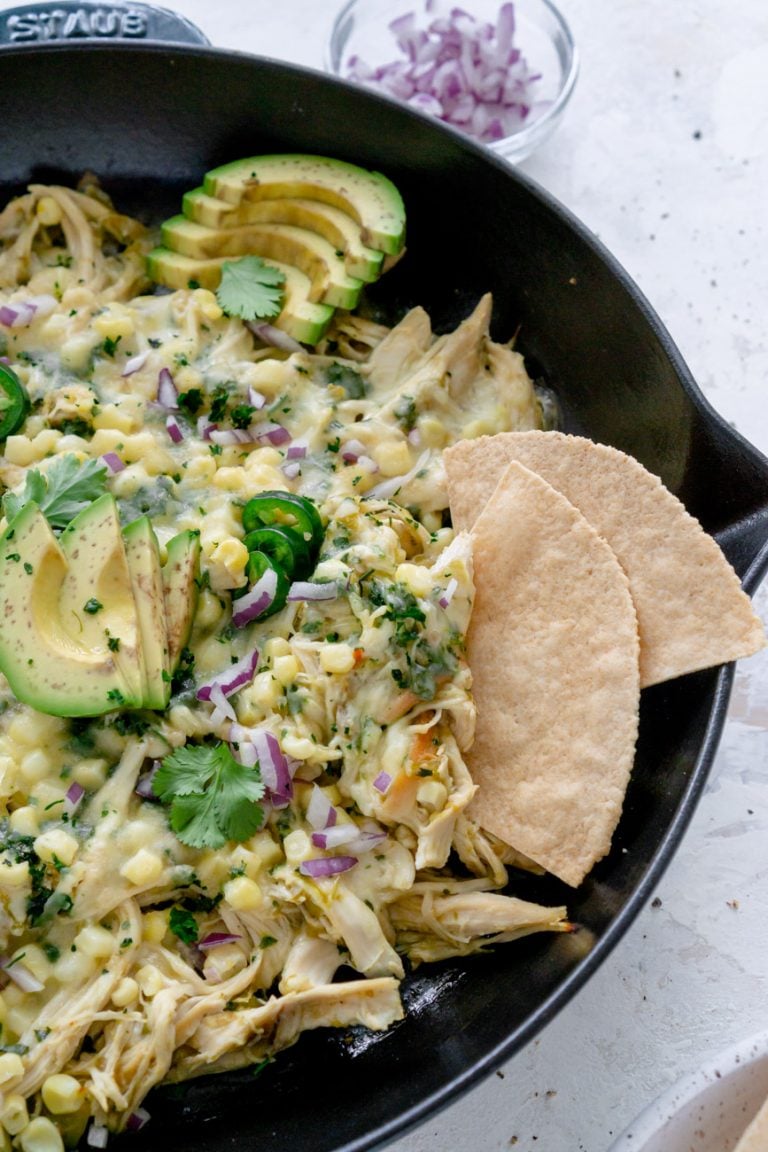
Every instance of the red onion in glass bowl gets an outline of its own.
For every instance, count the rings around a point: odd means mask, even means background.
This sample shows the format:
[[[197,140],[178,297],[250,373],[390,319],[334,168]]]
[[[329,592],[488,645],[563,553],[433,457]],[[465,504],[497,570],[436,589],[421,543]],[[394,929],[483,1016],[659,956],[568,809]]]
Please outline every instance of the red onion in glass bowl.
[[[395,8],[390,0],[348,0],[334,21],[326,53],[327,71],[399,100],[458,129],[513,163],[525,159],[554,131],[571,96],[579,68],[576,48],[568,25],[550,0],[445,0],[404,0]]]

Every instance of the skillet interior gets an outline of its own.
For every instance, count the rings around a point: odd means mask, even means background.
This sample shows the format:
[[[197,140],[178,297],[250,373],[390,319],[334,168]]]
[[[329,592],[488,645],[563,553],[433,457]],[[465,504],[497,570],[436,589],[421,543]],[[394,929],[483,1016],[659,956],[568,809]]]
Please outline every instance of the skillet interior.
[[[485,289],[495,291],[495,332],[501,339],[520,327],[519,344],[532,370],[558,393],[565,427],[628,450],[656,472],[723,543],[740,574],[756,584],[765,565],[768,477],[765,460],[707,408],[668,337],[632,284],[583,229],[538,190],[459,137],[370,95],[301,69],[221,52],[132,45],[3,49],[0,73],[0,106],[3,110],[0,194],[3,202],[32,179],[76,179],[85,168],[97,171],[122,208],[156,220],[177,211],[181,191],[196,185],[205,170],[232,158],[272,150],[300,150],[331,154],[385,170],[403,190],[409,214],[409,255],[379,287],[376,301],[388,311],[416,302],[427,306],[439,328],[453,324]],[[310,1034],[254,1082],[250,1073],[220,1077],[157,1093],[149,1105],[154,1121],[132,1142],[135,1151],[194,1145],[202,1152],[217,1152],[251,1137],[266,1152],[291,1146],[362,1151],[421,1118],[521,1046],[559,1009],[613,946],[646,899],[680,839],[705,779],[725,714],[731,675],[727,671],[702,673],[644,693],[636,768],[613,851],[576,894],[549,880],[515,882],[516,894],[545,902],[565,902],[583,930],[572,937],[533,938],[480,957],[425,969],[407,984],[408,1020],[374,1043],[362,1035]]]

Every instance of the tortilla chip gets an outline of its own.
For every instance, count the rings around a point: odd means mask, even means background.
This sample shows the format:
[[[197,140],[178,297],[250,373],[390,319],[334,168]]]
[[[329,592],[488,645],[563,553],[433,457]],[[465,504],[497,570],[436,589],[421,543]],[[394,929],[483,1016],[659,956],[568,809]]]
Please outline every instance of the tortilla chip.
[[[612,548],[627,575],[638,618],[640,637],[641,688],[698,670],[752,655],[765,645],[765,632],[734,572],[717,544],[669,491],[636,460],[611,447],[557,432],[507,433],[461,442],[445,451],[452,517],[457,528],[470,527],[509,462],[515,460],[537,473],[575,505]]]
[[[764,1152],[768,1147],[768,1100],[766,1100],[742,1136],[734,1152]]]
[[[574,887],[609,850],[633,761],[639,711],[639,679],[637,622],[627,580],[611,549],[567,500],[533,472],[513,462],[507,469],[472,531],[476,597],[467,641],[477,712],[475,742],[465,758],[479,789],[467,812],[478,824]]]

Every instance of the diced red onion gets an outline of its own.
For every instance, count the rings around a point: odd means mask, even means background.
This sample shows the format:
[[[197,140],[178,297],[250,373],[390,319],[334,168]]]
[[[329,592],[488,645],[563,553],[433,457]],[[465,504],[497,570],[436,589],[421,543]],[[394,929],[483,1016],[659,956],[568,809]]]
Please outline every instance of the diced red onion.
[[[204,414],[197,419],[197,433],[200,438],[207,441],[210,440],[212,433],[217,430],[217,424],[210,422],[209,418]]]
[[[541,77],[531,71],[519,49],[513,47],[515,17],[513,3],[503,3],[494,24],[481,21],[459,8],[454,8],[448,17],[431,20],[426,29],[418,29],[413,11],[392,21],[389,27],[403,56],[373,69],[355,56],[346,61],[347,76],[354,81],[386,92],[459,128],[485,142],[492,142],[520,130],[531,110],[530,89]]]
[[[334,848],[358,839],[358,828],[353,824],[338,824],[323,831],[312,831],[311,840],[314,845],[324,850]]]
[[[147,1123],[151,1119],[150,1114],[146,1109],[139,1107],[131,1113],[126,1122],[126,1130],[135,1132],[141,1130]]]
[[[152,786],[152,782],[159,767],[159,761],[154,761],[152,767],[145,773],[139,776],[134,790],[135,794],[144,799],[156,799]]]
[[[246,684],[250,683],[258,666],[259,656],[258,648],[254,650],[230,667],[198,688],[196,694],[197,700],[211,700],[211,692],[214,687],[220,687],[225,696],[229,696]]]
[[[104,463],[112,474],[117,474],[126,468],[126,464],[116,452],[108,452],[103,454],[101,458]]]
[[[359,440],[354,438],[346,441],[343,445],[341,451],[341,455],[343,460],[348,463],[356,463],[361,455],[365,454],[367,450],[366,446]]]
[[[291,461],[296,460],[301,460],[306,457],[308,450],[308,443],[306,439],[295,439],[286,450],[286,459]]]
[[[318,785],[313,785],[306,813],[307,821],[314,830],[322,830],[334,826],[336,822],[336,810]]]
[[[92,1123],[88,1131],[86,1138],[86,1142],[89,1147],[101,1149],[106,1148],[109,1140],[109,1131],[107,1127],[103,1125]]]
[[[0,307],[0,324],[10,328],[25,327],[32,323],[37,310],[34,305],[29,304],[25,302],[18,302],[12,307],[7,305]]]
[[[297,478],[301,472],[301,462],[297,460],[284,463],[281,466],[281,470],[287,479],[291,480]]]
[[[149,349],[137,354],[126,361],[123,371],[120,373],[122,378],[128,377],[139,371],[145,364],[149,356]]]
[[[302,862],[299,867],[299,872],[311,878],[327,878],[347,871],[355,866],[359,862],[355,856],[330,856],[307,860]]]
[[[280,446],[290,441],[291,436],[287,429],[279,424],[271,422],[265,422],[252,428],[254,439],[262,440],[266,440],[274,446]]]
[[[43,990],[44,984],[37,979],[30,970],[23,965],[20,961],[15,961],[6,959],[0,965],[10,979],[23,991],[29,993],[35,993]]]
[[[44,294],[28,298],[25,302],[26,306],[34,308],[36,317],[43,318],[53,313],[58,306],[58,302],[53,294]]]
[[[274,601],[277,589],[277,574],[274,569],[268,568],[254,585],[250,591],[233,603],[232,623],[234,627],[239,628],[248,624],[268,608]]]
[[[169,414],[166,418],[166,428],[171,441],[175,444],[183,443],[184,437],[183,430],[174,416]]]
[[[419,429],[413,427],[407,437],[410,444],[414,447],[420,447],[422,443],[422,437]]]
[[[270,732],[264,729],[254,729],[251,734],[251,742],[256,749],[263,782],[269,793],[274,807],[284,807],[293,797],[293,784],[288,761],[281,749],[277,738]]]
[[[439,605],[444,609],[448,608],[458,588],[458,582],[456,578],[451,578],[448,583],[444,592],[438,600]]]
[[[74,815],[81,803],[85,794],[85,790],[78,782],[72,782],[67,791],[64,802],[64,811],[70,816]]]
[[[246,325],[250,331],[266,344],[292,353],[304,351],[303,346],[285,332],[271,324],[247,321]]]
[[[219,430],[212,426],[206,438],[218,446],[234,446],[239,444],[254,443],[254,438],[248,431],[239,429],[227,429]]]
[[[235,942],[242,939],[240,935],[229,933],[211,933],[197,943],[197,947],[203,951],[208,951],[219,947],[223,945]]]
[[[288,602],[311,602],[337,599],[340,593],[338,581],[331,581],[318,583],[303,581],[296,581],[290,587],[287,597]]]
[[[158,377],[157,403],[167,409],[174,410],[178,409],[178,393],[172,376],[168,368],[162,368]]]
[[[415,465],[404,475],[387,479],[374,486],[365,494],[366,498],[390,499],[415,477],[426,465],[430,457],[430,453],[428,449],[419,458]]]
[[[390,774],[382,770],[373,781],[373,787],[379,792],[383,794],[387,792],[392,782],[392,778]]]
[[[370,474],[378,473],[379,469],[378,464],[370,457],[366,455],[361,455],[357,461],[357,468]]]
[[[258,410],[262,409],[266,404],[266,397],[252,386],[248,386],[248,401],[250,406]]]
[[[212,716],[213,723],[217,723],[224,718],[234,721],[237,719],[236,714],[231,704],[229,704],[223,689],[220,684],[215,684],[211,687],[209,700],[214,706],[214,712]]]

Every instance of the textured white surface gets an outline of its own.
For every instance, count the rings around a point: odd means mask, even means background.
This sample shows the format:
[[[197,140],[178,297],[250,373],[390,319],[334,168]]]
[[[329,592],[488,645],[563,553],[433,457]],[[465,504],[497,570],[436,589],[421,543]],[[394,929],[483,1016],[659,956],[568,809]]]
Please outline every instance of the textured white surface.
[[[575,95],[558,133],[522,168],[564,202],[595,231],[641,286],[668,328],[709,400],[763,451],[768,451],[768,333],[765,326],[768,297],[768,4],[763,0],[684,0],[559,0],[582,52],[582,71]],[[648,907],[593,980],[529,1048],[468,1095],[391,1147],[390,1152],[502,1152],[606,1152],[613,1139],[654,1096],[715,1053],[768,1024],[768,657],[755,657],[740,667],[729,719],[709,786],[683,844],[659,889],[661,907]],[[334,7],[314,0],[165,0],[200,26],[215,44],[318,66]],[[758,610],[768,616],[768,593],[757,596]]]

